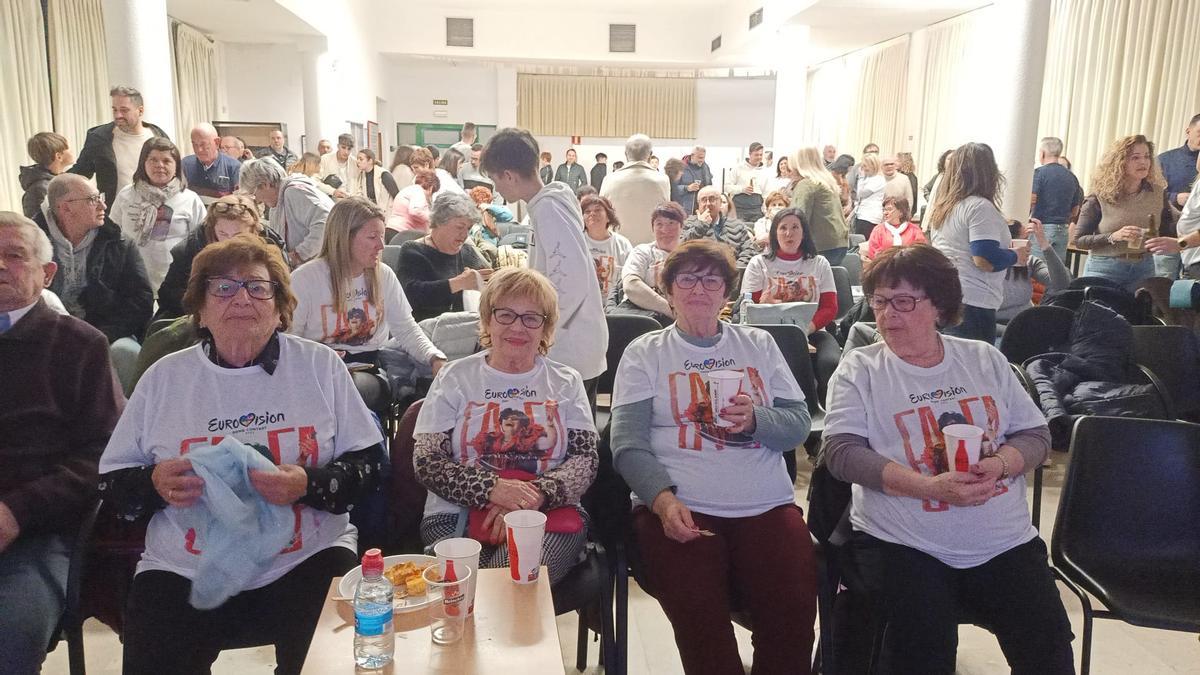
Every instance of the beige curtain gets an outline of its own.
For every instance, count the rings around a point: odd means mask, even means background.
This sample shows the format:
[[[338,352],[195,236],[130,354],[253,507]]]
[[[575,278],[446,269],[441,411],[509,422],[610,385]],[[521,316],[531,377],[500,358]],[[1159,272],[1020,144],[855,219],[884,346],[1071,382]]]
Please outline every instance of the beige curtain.
[[[53,103],[54,129],[67,138],[76,153],[82,148],[87,129],[110,119],[110,106],[106,46],[101,0],[49,0],[47,6],[51,93]]]
[[[0,209],[21,212],[21,191],[17,179],[17,167],[32,162],[26,153],[26,142],[35,132],[52,130],[52,121],[43,17],[39,0],[6,0],[0,3],[0,91],[5,93],[0,99],[0,166],[5,167],[4,180],[0,182]]]
[[[695,80],[691,78],[626,78],[548,75],[520,73],[518,77],[518,125],[537,135],[556,136],[623,137],[639,132],[662,138],[693,138],[695,133]]]
[[[1191,116],[1200,112],[1200,4],[1192,0],[1053,0],[1048,54],[1038,135],[1062,137],[1066,153],[1086,190],[1090,176],[1107,146],[1118,137],[1142,132],[1156,143],[1158,152],[1183,144],[1183,130]]]
[[[202,122],[211,122],[216,117],[218,71],[215,44],[207,36],[186,24],[175,23],[173,33],[174,42],[173,47],[175,82],[176,133],[180,141],[182,155],[190,154],[190,142],[185,149],[182,139],[187,138],[193,126]]]
[[[869,142],[878,143],[885,153],[908,149],[902,146],[905,105],[905,91],[908,72],[908,36],[902,37],[825,62],[808,72],[804,121],[805,137],[813,144],[832,144],[857,157],[861,148]]]

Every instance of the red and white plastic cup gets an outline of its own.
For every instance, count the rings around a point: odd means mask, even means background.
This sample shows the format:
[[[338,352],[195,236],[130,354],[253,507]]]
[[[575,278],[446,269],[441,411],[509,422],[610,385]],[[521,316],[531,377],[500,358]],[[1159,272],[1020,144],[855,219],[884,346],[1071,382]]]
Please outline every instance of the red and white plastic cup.
[[[737,395],[741,387],[742,373],[730,370],[719,370],[709,372],[705,376],[708,385],[710,402],[712,406],[712,412],[715,425],[719,427],[731,427],[734,423],[721,417],[719,411],[732,404],[733,397]]]
[[[542,545],[547,517],[545,513],[533,510],[519,510],[510,512],[504,516],[509,557],[510,574],[513,581],[519,584],[529,584],[537,581],[541,565]]]
[[[470,574],[465,588],[467,613],[473,614],[475,598],[476,582],[476,574],[479,567],[479,558],[481,550],[481,544],[476,540],[469,538],[451,538],[437,542],[434,546],[434,554],[438,560],[439,570],[443,579],[450,580],[463,577],[463,570],[469,570]]]
[[[978,426],[963,424],[946,425],[942,430],[948,459],[952,468],[956,471],[964,472],[972,465],[977,464],[980,460],[980,454],[984,430]]]

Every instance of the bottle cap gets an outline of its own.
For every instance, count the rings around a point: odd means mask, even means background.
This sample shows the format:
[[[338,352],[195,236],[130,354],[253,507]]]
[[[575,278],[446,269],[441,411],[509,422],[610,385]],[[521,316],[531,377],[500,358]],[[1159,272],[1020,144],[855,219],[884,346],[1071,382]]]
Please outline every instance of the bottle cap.
[[[382,575],[384,564],[383,558],[380,549],[373,548],[366,551],[362,559],[362,572],[364,577],[371,576],[378,576]]]

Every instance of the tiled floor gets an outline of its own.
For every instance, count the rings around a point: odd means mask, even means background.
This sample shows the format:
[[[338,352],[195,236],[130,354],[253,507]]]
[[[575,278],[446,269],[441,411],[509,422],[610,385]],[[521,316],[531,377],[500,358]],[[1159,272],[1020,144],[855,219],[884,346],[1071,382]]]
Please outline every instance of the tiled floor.
[[[1095,622],[1091,671],[1097,675],[1131,675],[1177,673],[1200,673],[1200,643],[1196,635],[1139,628],[1109,620]],[[670,625],[654,600],[634,586],[631,590],[629,629],[629,672],[637,674],[672,675],[682,672]],[[984,630],[964,625],[961,630],[957,672],[963,675],[1008,674],[1008,668],[994,638]],[[84,627],[88,670],[91,675],[116,675],[120,673],[120,645],[114,633],[93,620]],[[259,648],[225,652],[214,667],[214,673],[234,675],[271,673],[274,655],[269,649]],[[1046,526],[1052,523],[1056,512],[1066,456],[1055,453],[1055,465],[1047,469],[1041,522]],[[576,622],[575,614],[559,617],[558,625],[565,670],[574,673]],[[1077,662],[1082,619],[1077,599],[1063,588],[1063,600],[1075,629]],[[42,672],[52,674],[67,674],[66,645],[61,645],[47,660]],[[737,627],[736,631],[747,668],[752,656],[749,633]],[[598,644],[591,643],[588,674],[603,672],[596,664]],[[803,503],[807,484],[807,474],[798,479],[797,498]]]

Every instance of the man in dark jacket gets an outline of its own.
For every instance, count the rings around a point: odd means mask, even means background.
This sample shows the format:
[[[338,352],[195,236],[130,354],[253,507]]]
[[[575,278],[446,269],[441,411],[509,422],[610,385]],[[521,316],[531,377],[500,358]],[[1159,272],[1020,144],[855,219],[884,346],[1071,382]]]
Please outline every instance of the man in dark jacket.
[[[118,226],[105,216],[103,195],[81,177],[68,173],[56,177],[49,183],[47,207],[33,219],[48,235],[53,245],[53,258],[59,269],[49,289],[59,296],[70,313],[102,331],[110,342],[127,337],[140,340],[151,315],[153,294],[141,256],[133,242],[123,236]]]
[[[557,168],[554,178],[555,181],[562,182],[568,185],[571,189],[574,192],[587,183],[588,179],[587,175],[581,165],[577,164],[577,153],[573,148],[566,151],[566,161]]]
[[[142,96],[139,91],[131,87],[117,86],[110,91],[114,121],[88,129],[83,147],[76,162],[70,172],[87,177],[95,177],[97,187],[104,196],[107,204],[112,204],[118,191],[132,182],[132,176],[136,169],[142,146],[151,137],[167,137],[163,130],[142,120],[144,109]]]
[[[258,152],[258,157],[271,157],[286,170],[299,160],[295,153],[286,147],[286,138],[281,130],[276,129],[269,132],[269,146]]]
[[[697,195],[702,188],[712,185],[713,177],[710,167],[705,163],[706,149],[700,146],[696,146],[691,154],[683,158],[684,170],[679,182],[684,188],[680,203],[684,208],[685,212],[689,214],[696,212],[697,206]]]
[[[708,186],[699,190],[699,205],[697,214],[689,217],[684,224],[683,241],[706,238],[730,245],[738,266],[746,266],[753,256],[760,252],[753,240],[752,231],[743,221],[727,218],[726,211],[722,207],[720,190],[714,186]]]
[[[0,358],[3,365],[4,386],[0,386],[0,527],[0,656],[3,672],[34,673],[39,671],[48,645],[65,608],[67,579],[75,534],[98,489],[97,463],[120,414],[123,399],[115,390],[106,339],[98,331],[75,318],[58,314],[40,299],[43,286],[55,273],[50,243],[31,221],[15,213],[0,211],[0,255],[6,263],[0,270]]]
[[[601,190],[603,182],[607,175],[607,155],[604,153],[597,153],[595,157],[596,162],[593,166],[590,172],[590,185],[599,192]]]

